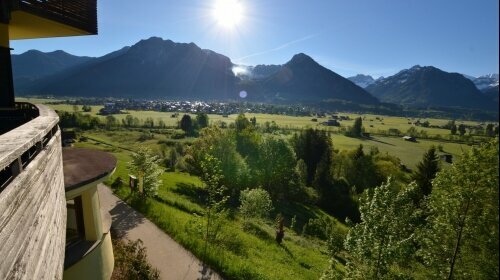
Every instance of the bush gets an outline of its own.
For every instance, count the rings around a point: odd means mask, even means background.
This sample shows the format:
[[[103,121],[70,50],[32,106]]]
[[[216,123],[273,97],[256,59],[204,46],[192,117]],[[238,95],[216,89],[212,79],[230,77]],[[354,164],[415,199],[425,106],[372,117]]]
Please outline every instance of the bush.
[[[270,212],[273,208],[272,201],[268,192],[260,188],[250,190],[248,189],[242,191],[240,195],[240,212],[246,219],[251,218],[255,218],[259,219],[263,218],[268,217]]]
[[[139,238],[138,240],[125,242],[121,240],[113,240],[113,247],[115,262],[114,270],[111,279],[114,280],[123,280],[138,279],[136,280],[160,279],[159,271],[148,263],[146,257],[147,256],[145,247],[142,244],[142,242]]]

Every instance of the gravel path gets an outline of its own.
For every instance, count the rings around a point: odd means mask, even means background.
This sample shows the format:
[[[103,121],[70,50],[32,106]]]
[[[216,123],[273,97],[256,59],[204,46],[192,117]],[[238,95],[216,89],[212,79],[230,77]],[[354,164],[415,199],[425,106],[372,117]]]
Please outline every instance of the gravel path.
[[[101,183],[98,187],[101,207],[105,210],[110,212],[112,219],[112,227],[118,236],[131,240],[141,239],[147,250],[147,257],[149,262],[160,271],[160,275],[161,279],[172,280],[192,280],[199,279],[203,280],[214,279],[223,279],[211,270],[203,267],[198,259],[176,242],[140,213],[136,211],[112,193],[112,191],[106,186]]]

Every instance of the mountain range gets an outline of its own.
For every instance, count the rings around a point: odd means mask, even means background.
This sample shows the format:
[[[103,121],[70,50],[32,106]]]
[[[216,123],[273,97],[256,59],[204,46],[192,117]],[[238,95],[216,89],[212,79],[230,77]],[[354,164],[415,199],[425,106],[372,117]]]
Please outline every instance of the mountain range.
[[[416,65],[409,69],[405,69],[390,77],[379,79],[365,89],[383,102],[395,103],[410,107],[424,108],[429,107],[450,107],[479,108],[493,110],[497,109],[497,104],[492,103],[490,98],[481,93],[472,81],[466,78],[462,74],[456,73],[450,73],[431,66],[423,66]]]
[[[359,104],[377,105],[381,101],[415,107],[430,106],[456,106],[468,108],[483,108],[490,109],[495,93],[482,94],[470,80],[459,74],[445,72],[433,67],[415,67],[402,71],[391,77],[375,79],[366,75],[359,75],[347,79],[322,66],[306,54],[298,53],[283,65],[265,65],[247,66],[234,64],[228,57],[210,50],[202,49],[193,43],[177,43],[156,37],[152,37],[98,58],[76,56],[60,51],[45,53],[33,50],[19,55],[12,55],[16,93],[31,95],[75,96],[84,97],[115,97],[145,99],[150,98],[176,99],[227,100],[239,99],[239,91],[247,91],[247,100],[261,102],[304,103],[330,101],[334,100]]]

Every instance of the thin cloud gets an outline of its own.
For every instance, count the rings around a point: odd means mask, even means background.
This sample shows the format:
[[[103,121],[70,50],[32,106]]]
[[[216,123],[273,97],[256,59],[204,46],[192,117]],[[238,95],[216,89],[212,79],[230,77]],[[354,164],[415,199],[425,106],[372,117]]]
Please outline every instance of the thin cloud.
[[[301,38],[294,40],[290,41],[279,46],[274,48],[258,52],[251,54],[235,59],[235,61],[239,61],[244,60],[249,58],[266,54],[284,49],[288,47],[297,43],[305,41],[313,38],[319,35],[319,33],[315,33],[317,34],[311,34]]]

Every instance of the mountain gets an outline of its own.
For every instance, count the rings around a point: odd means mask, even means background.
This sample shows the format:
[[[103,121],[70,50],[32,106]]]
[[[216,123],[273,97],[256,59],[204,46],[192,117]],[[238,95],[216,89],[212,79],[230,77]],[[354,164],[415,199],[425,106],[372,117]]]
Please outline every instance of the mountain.
[[[487,74],[474,79],[473,81],[477,88],[482,91],[486,89],[491,88],[498,87],[499,83],[499,74]]]
[[[494,101],[498,104],[499,102],[499,86],[498,84],[495,86],[486,88],[482,90],[482,93],[486,96]]]
[[[259,80],[264,79],[270,76],[278,71],[283,65],[258,65],[254,66],[238,65],[233,66],[233,71],[236,76],[243,80]]]
[[[36,50],[30,50],[22,54],[16,55],[12,55],[13,72],[14,82],[21,83],[30,81],[51,75],[82,63],[90,61],[95,58],[71,55],[61,50],[46,53]]]
[[[276,72],[261,82],[260,87],[264,96],[269,100],[282,101],[288,101],[292,100],[299,101],[345,100],[363,104],[378,104],[378,100],[357,85],[332,71],[320,65],[310,57],[302,53],[293,56],[291,60],[285,64]]]
[[[496,105],[491,103],[476,87],[472,81],[457,73],[449,73],[431,66],[422,67],[417,65],[411,68],[403,70],[392,76],[378,80],[374,83],[366,88],[366,90],[382,101],[387,102],[404,105],[410,107],[455,107],[497,110]]]
[[[375,79],[369,75],[358,74],[358,75],[351,77],[347,78],[351,81],[357,85],[363,88],[365,88],[375,82]]]
[[[16,91],[22,94],[91,97],[158,98],[218,100],[238,99],[240,91],[245,90],[248,94],[247,101],[284,101],[291,102],[337,100],[367,104],[377,104],[378,100],[353,83],[320,65],[304,53],[296,55],[285,65],[268,65],[246,66],[236,65],[227,57],[209,50],[202,49],[193,43],[176,43],[156,37],[152,37],[99,58],[95,58],[76,64],[61,71],[29,81],[16,83]]]
[[[236,94],[234,87],[237,81],[231,69],[232,64],[229,58],[209,50],[203,50],[193,43],[177,43],[155,37],[146,40],[142,40],[132,46],[107,55],[89,63],[80,65],[37,82],[25,88],[24,93],[38,93],[69,96],[88,96],[101,97],[105,96],[139,98],[187,98],[224,99]]]

